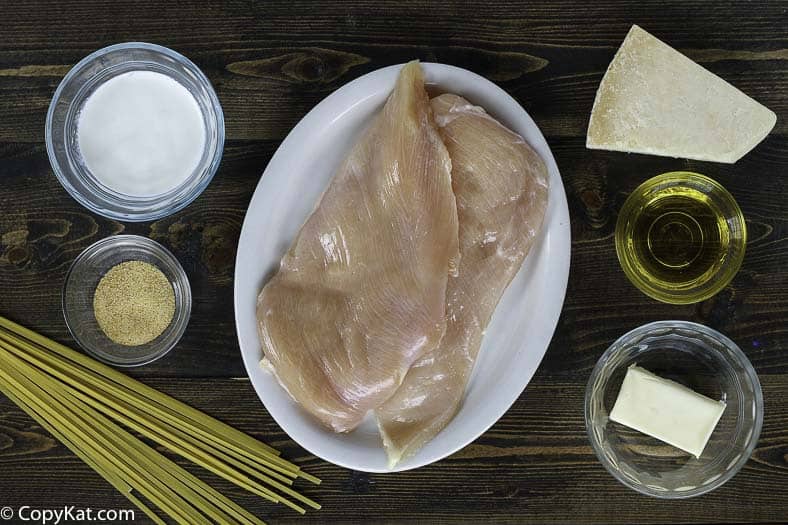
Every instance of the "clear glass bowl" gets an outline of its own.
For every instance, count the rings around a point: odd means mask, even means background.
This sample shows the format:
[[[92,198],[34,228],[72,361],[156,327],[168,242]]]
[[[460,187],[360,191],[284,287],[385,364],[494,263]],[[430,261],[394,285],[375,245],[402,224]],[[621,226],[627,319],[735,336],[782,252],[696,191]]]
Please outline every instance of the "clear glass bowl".
[[[663,302],[674,304],[690,304],[710,298],[728,285],[739,270],[744,258],[747,237],[745,218],[733,196],[721,185],[709,177],[694,172],[679,171],[661,174],[645,181],[630,194],[619,212],[615,232],[615,243],[618,260],[629,280],[646,295]],[[727,249],[706,273],[694,278],[689,276],[682,282],[661,278],[646,270],[641,259],[633,248],[633,238],[638,236],[636,225],[645,207],[659,195],[682,189],[698,192],[706,198],[709,206],[719,213],[728,238]]]
[[[763,419],[763,399],[759,381],[751,364],[735,343],[723,335],[703,325],[681,321],[659,321],[642,326],[624,335],[611,345],[599,360],[591,374],[585,394],[585,419],[588,435],[596,455],[607,470],[623,484],[643,494],[666,499],[688,498],[706,493],[720,486],[736,474],[749,458],[759,438]],[[608,415],[614,404],[628,367],[636,364],[662,377],[676,381],[712,399],[725,401],[727,406],[702,455],[697,458],[651,437],[609,420]]]
[[[54,173],[67,191],[81,204],[97,214],[114,219],[131,222],[154,220],[171,214],[183,208],[198,197],[211,181],[221,161],[224,142],[224,118],[218,98],[209,81],[196,65],[179,53],[164,47],[147,43],[129,42],[110,46],[99,50],[84,58],[69,71],[58,86],[48,110],[45,130],[47,151]],[[150,197],[135,197],[116,192],[98,181],[86,167],[79,152],[77,136],[77,122],[80,111],[87,98],[104,82],[123,73],[138,70],[153,71],[167,75],[185,86],[195,98],[202,113],[206,131],[205,146],[200,162],[190,177],[179,186],[166,193]]]
[[[69,330],[80,346],[97,359],[114,366],[129,367],[147,364],[165,355],[179,342],[189,321],[192,299],[188,278],[179,262],[170,252],[156,242],[144,237],[129,235],[119,235],[100,240],[83,251],[72,264],[66,277],[63,290],[62,303],[65,320]],[[142,261],[152,264],[162,271],[172,285],[175,296],[175,313],[171,323],[160,336],[147,344],[136,346],[126,346],[115,343],[106,336],[99,326],[94,314],[93,305],[94,292],[100,280],[112,267],[127,261]]]

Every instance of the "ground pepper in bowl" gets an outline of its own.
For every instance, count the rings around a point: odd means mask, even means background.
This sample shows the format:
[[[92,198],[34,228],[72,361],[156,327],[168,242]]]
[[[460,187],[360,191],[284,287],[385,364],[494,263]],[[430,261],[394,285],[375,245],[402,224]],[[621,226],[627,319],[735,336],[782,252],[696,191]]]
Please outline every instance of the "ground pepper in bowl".
[[[94,293],[93,307],[96,320],[103,333],[115,343],[126,346],[138,346],[151,342],[162,334],[172,322],[175,312],[175,294],[171,283],[161,270],[149,263],[141,261],[127,261],[112,267],[101,279]]]

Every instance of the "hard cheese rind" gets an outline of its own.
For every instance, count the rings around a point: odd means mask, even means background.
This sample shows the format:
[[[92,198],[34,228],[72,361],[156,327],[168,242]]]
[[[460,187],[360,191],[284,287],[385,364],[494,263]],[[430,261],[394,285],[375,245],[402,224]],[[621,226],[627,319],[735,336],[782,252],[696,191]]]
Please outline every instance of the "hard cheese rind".
[[[776,123],[776,115],[770,110],[634,24],[610,65],[597,91],[587,134],[587,148],[650,154],[728,163],[734,163],[766,137]]]
[[[642,368],[635,366],[629,366],[620,391],[610,415],[610,419],[672,445],[693,455],[699,457],[726,407],[724,402],[710,399],[676,382],[661,378]]]

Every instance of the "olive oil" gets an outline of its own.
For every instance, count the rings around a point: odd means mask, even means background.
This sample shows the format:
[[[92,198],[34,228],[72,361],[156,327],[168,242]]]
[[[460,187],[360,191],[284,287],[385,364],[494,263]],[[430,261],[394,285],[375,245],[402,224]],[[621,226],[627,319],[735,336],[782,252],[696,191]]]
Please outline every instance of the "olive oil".
[[[616,227],[616,248],[622,267],[632,282],[648,295],[660,300],[673,303],[691,303],[710,297],[726,285],[737,271],[743,257],[746,235],[743,217],[732,196],[717,183],[701,175],[688,172],[673,172],[653,178],[637,188],[622,207]]]
[[[628,239],[643,270],[657,280],[677,285],[705,278],[709,273],[715,273],[724,262],[727,255],[730,236],[726,220],[706,195],[692,188],[679,187],[665,189],[645,203],[634,220],[633,229]]]

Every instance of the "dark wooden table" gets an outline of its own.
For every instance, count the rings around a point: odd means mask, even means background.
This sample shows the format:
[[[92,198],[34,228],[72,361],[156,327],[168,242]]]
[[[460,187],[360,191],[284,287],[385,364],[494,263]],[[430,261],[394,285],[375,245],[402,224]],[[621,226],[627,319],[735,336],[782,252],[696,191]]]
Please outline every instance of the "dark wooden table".
[[[666,523],[775,522],[788,521],[788,2],[642,2],[638,1],[426,2],[255,2],[218,0],[204,3],[96,0],[81,3],[25,1],[3,3],[0,13],[0,313],[71,345],[60,308],[60,287],[69,264],[88,244],[119,231],[149,236],[172,250],[184,265],[193,285],[194,309],[190,326],[179,348],[158,362],[132,371],[132,375],[273,445],[323,479],[323,485],[303,489],[325,506],[303,518],[206,476],[218,488],[270,522],[480,522]],[[520,101],[544,132],[558,162],[570,204],[573,237],[572,266],[565,306],[551,345],[536,376],[509,412],[481,438],[452,457],[410,473],[373,475],[337,468],[305,453],[269,417],[247,381],[235,337],[232,302],[234,256],[245,210],[262,170],[287,132],[313,105],[346,82],[375,69],[415,58],[463,66],[496,82]],[[69,197],[52,175],[44,145],[44,114],[59,80],[76,61],[99,47],[130,40],[157,42],[184,53],[203,69],[215,86],[227,117],[227,141],[221,169],[207,191],[183,212],[153,223],[123,224],[90,214]],[[746,352],[760,375],[765,399],[765,423],[754,457],[732,481],[710,495],[686,501],[666,502],[637,495],[614,480],[597,461],[586,439],[582,409],[585,380],[598,357],[614,339],[638,325],[661,318],[698,321],[726,333]],[[585,150],[584,137],[595,90],[609,61],[632,23],[637,23],[777,112],[778,122],[773,134],[737,164],[729,165]],[[617,263],[612,237],[616,215],[628,192],[651,175],[677,169],[692,169],[716,178],[735,195],[746,216],[750,237],[744,266],[729,287],[712,299],[692,306],[670,306],[648,299],[629,284]],[[129,502],[6,399],[0,395],[0,506],[129,508]]]

